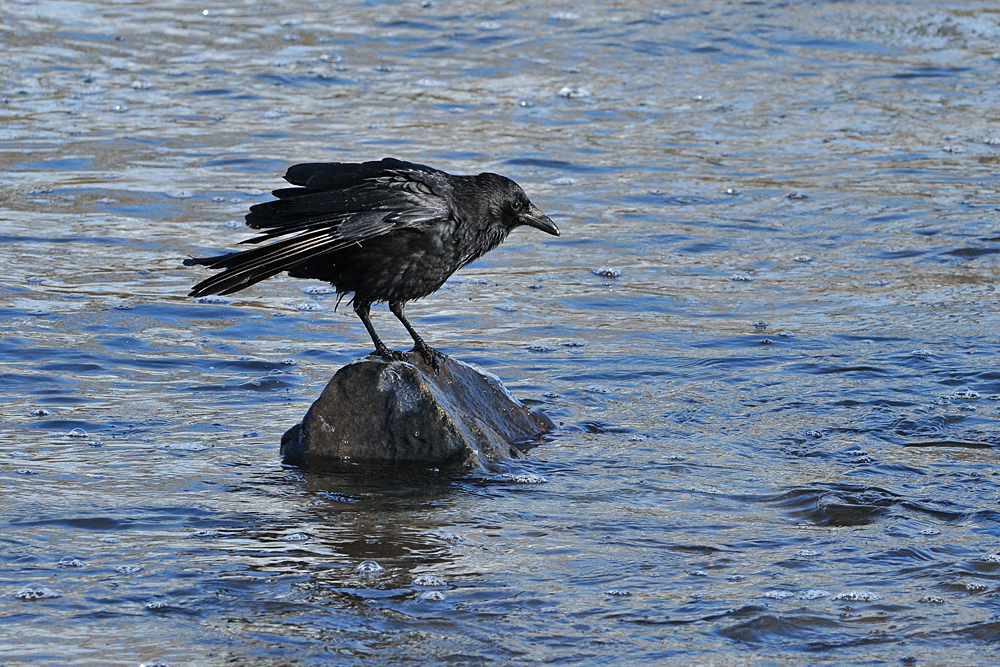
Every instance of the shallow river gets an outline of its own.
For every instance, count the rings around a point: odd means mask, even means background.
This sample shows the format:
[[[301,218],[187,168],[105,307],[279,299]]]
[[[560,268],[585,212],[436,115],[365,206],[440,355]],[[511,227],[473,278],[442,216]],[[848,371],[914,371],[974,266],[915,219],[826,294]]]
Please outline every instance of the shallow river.
[[[2,665],[1000,665],[1000,306],[1000,12],[994,2],[760,0],[656,3],[296,2],[72,2],[13,0],[0,5],[0,659]],[[241,217],[296,162],[376,159],[385,156],[414,160],[458,173],[499,172],[516,179],[564,231],[559,239],[525,228],[407,312],[429,343],[501,376],[514,393],[558,422],[554,435],[511,466],[450,479],[307,473],[280,464],[278,444],[340,366],[369,352],[371,343],[356,317],[317,283],[279,277],[227,299],[191,300],[186,291],[209,272],[180,262],[248,238]],[[374,323],[392,346],[409,347],[405,331],[379,306]]]

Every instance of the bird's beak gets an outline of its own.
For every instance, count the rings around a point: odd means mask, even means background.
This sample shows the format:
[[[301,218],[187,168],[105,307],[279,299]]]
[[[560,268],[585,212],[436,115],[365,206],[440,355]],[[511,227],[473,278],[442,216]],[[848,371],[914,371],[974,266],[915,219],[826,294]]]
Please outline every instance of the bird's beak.
[[[536,207],[532,204],[524,214],[520,216],[521,223],[528,225],[547,233],[556,236],[560,236],[560,231],[550,218],[545,215]]]

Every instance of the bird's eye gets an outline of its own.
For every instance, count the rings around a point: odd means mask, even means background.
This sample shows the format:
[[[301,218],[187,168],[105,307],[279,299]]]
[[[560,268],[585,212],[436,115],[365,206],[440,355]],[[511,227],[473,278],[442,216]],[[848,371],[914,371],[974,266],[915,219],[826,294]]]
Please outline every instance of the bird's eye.
[[[512,202],[512,208],[514,211],[518,211],[521,209],[522,205],[520,201],[516,200]]]

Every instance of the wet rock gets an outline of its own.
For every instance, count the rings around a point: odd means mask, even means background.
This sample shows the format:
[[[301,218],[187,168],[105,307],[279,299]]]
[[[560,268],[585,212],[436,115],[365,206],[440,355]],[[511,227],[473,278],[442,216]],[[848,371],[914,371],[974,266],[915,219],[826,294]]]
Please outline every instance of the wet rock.
[[[529,411],[509,393],[497,377],[453,358],[445,358],[436,372],[418,354],[410,352],[405,361],[386,361],[370,355],[340,368],[301,422],[282,437],[281,454],[285,463],[309,467],[336,467],[347,461],[379,463],[420,463],[459,468],[479,467],[519,456],[514,444],[531,440],[553,428],[552,422],[542,414]]]

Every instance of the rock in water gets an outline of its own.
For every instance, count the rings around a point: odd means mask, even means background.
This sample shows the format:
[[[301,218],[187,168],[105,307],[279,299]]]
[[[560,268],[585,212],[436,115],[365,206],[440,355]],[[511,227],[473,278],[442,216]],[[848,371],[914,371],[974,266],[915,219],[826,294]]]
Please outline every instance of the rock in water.
[[[283,435],[281,447],[283,462],[308,467],[334,467],[347,461],[381,463],[424,463],[450,467],[478,467],[520,455],[513,444],[527,441],[551,430],[555,426],[545,415],[529,411],[507,391],[498,377],[450,357],[442,360],[436,373],[419,354],[410,352],[405,361],[387,361],[371,355],[340,368],[301,422]]]

